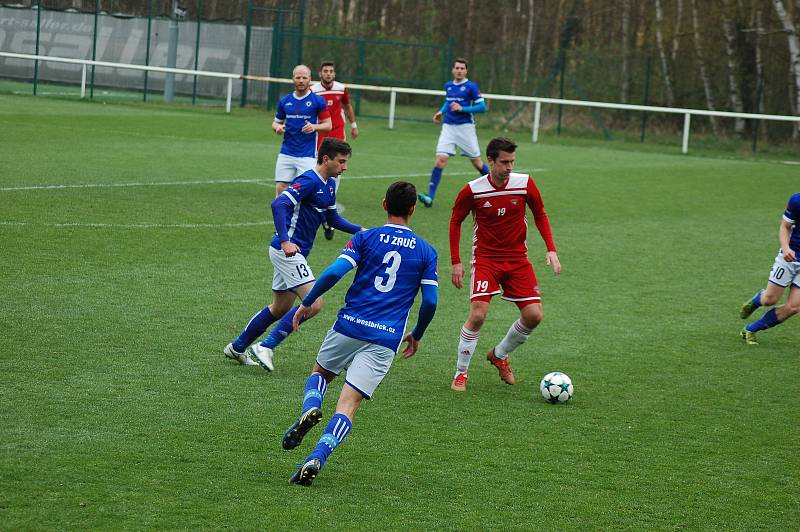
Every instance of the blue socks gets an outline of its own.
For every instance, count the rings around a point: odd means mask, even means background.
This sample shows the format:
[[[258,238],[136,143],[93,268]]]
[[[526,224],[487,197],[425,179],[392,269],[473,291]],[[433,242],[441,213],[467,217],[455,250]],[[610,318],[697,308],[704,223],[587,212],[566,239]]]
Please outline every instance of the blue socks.
[[[762,306],[761,300],[760,297],[764,289],[760,289],[755,295],[751,301],[751,305],[755,308],[758,308]]]
[[[254,315],[239,336],[232,342],[234,350],[240,353],[244,352],[246,348],[265,332],[270,325],[275,322],[275,317],[271,313],[269,307],[266,307]]]
[[[303,403],[301,412],[301,416],[311,408],[321,408],[325,393],[327,389],[327,383],[323,376],[319,373],[315,372],[310,375],[305,384]]]
[[[333,451],[344,439],[350,431],[352,427],[352,423],[348,417],[340,413],[336,413],[332,418],[326,427],[324,432],[316,447],[306,459],[306,461],[314,458],[319,459],[323,466],[330,455]]]
[[[433,199],[442,177],[443,169],[438,167],[434,167],[431,174],[429,185],[429,190],[428,194],[431,199]]]
[[[486,175],[490,173],[490,170],[487,164],[483,162],[483,166],[481,170],[481,175]]]
[[[773,308],[764,313],[764,314],[761,318],[750,324],[745,327],[748,331],[755,332],[773,327],[779,324],[780,322],[777,317],[775,308]]]
[[[273,329],[265,340],[261,342],[262,346],[267,347],[274,350],[287,336],[293,332],[293,319],[299,306],[295,306],[281,318],[277,325]],[[302,324],[307,318],[303,318],[300,322]]]

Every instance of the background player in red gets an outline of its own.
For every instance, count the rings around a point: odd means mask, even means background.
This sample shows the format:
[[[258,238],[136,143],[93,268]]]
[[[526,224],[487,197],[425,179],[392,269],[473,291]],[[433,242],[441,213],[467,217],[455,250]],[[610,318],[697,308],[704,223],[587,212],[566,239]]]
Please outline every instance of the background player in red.
[[[319,73],[320,81],[311,85],[311,91],[325,98],[333,126],[329,132],[320,133],[317,139],[317,149],[321,144],[325,137],[331,137],[346,141],[345,128],[345,115],[350,125],[351,136],[354,140],[359,133],[353,109],[350,103],[348,89],[343,83],[335,81],[335,64],[330,61],[321,62]],[[334,234],[334,229],[325,224],[323,226],[326,239],[331,240]],[[335,180],[337,194],[340,180],[338,178]]]
[[[549,222],[537,185],[529,175],[512,172],[514,166],[516,145],[512,140],[500,137],[489,141],[486,152],[490,173],[468,183],[460,192],[454,204],[449,233],[453,284],[459,289],[463,287],[464,270],[461,261],[459,248],[462,222],[471,211],[474,223],[470,284],[470,306],[469,315],[460,333],[456,371],[451,387],[454,391],[465,391],[469,364],[478,342],[479,332],[488,314],[491,298],[501,292],[504,299],[514,302],[520,310],[520,318],[514,322],[502,340],[487,353],[487,360],[498,368],[500,378],[509,385],[516,382],[508,363],[508,355],[525,341],[543,317],[541,297],[533,268],[528,258],[526,240],[527,232],[526,205],[531,209],[536,226],[546,245],[546,264],[551,265],[557,276],[561,270]]]

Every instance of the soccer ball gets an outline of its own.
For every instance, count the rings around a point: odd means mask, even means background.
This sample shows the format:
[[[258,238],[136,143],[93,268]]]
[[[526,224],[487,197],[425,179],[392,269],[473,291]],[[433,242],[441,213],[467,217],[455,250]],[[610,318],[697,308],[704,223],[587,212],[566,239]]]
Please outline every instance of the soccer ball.
[[[569,376],[563,373],[557,371],[546,374],[540,384],[540,390],[543,397],[548,403],[555,404],[566,403],[573,396],[573,385]]]

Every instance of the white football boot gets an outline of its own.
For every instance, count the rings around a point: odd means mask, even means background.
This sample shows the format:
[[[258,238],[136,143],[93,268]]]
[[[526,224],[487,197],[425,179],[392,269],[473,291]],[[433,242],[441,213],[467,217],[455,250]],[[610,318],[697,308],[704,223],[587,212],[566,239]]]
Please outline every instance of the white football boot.
[[[273,350],[258,344],[253,344],[247,348],[246,353],[249,357],[257,362],[261,367],[270,372],[272,372],[274,368],[273,361]]]

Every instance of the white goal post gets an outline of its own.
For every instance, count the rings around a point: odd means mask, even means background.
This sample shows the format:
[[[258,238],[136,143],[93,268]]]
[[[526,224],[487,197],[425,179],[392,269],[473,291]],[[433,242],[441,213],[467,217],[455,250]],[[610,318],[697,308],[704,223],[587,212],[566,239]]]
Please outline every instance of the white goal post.
[[[684,114],[684,122],[682,144],[682,153],[688,153],[691,116],[712,116],[758,120],[800,122],[800,117],[793,116],[730,112],[695,109],[652,106],[534,97],[484,93],[484,98],[490,100],[509,101],[531,103],[535,104],[532,128],[532,143],[538,143],[542,104],[548,104],[606,109],[678,114]],[[238,74],[129,64],[18,53],[0,52],[0,57],[37,61],[49,61],[82,65],[81,84],[81,98],[85,98],[87,67],[95,66],[138,70],[165,73],[171,73],[221,78],[227,78],[226,112],[231,113],[233,80],[250,80],[288,84],[292,84],[292,79],[263,76],[246,76]],[[367,91],[390,93],[388,128],[393,129],[395,124],[396,106],[396,97],[397,93],[445,96],[445,91],[402,87],[390,87],[347,83],[348,88]]]

